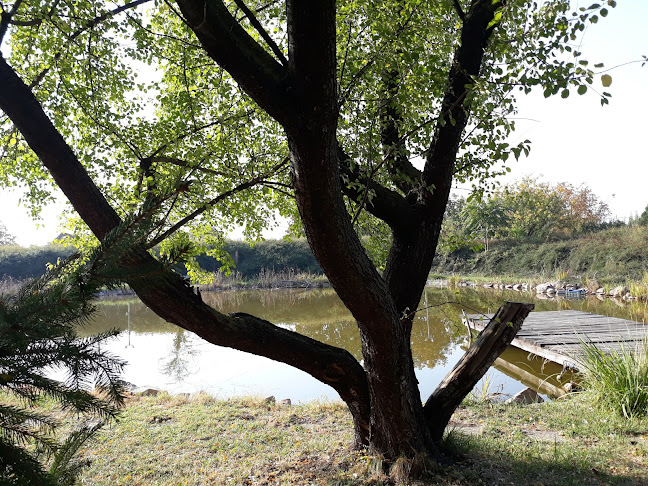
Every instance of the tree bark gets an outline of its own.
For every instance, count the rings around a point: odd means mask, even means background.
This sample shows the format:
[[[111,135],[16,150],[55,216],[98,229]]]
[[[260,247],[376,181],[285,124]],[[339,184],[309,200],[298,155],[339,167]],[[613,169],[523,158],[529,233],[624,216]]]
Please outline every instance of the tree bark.
[[[295,366],[334,388],[352,411],[357,441],[390,460],[403,456],[411,458],[421,455],[439,460],[438,440],[464,389],[449,382],[423,408],[418,389],[410,345],[412,321],[432,262],[451,185],[454,162],[470,110],[466,95],[474,78],[479,72],[494,13],[502,2],[474,0],[463,18],[461,45],[456,51],[441,115],[421,174],[404,159],[404,146],[398,132],[398,110],[386,112],[383,137],[384,147],[397,149],[389,165],[395,176],[406,171],[409,181],[394,180],[394,187],[409,191],[404,196],[373,181],[363,181],[375,189],[375,198],[367,208],[390,225],[394,237],[384,276],[380,275],[366,254],[346,211],[343,193],[354,193],[342,185],[340,166],[347,176],[361,176],[341,163],[346,159],[337,138],[338,106],[336,78],[336,1],[287,0],[288,56],[280,64],[241,27],[221,0],[177,0],[183,15],[210,57],[228,71],[247,94],[283,126],[288,140],[295,198],[310,246],[334,288],[356,320],[362,341],[364,369],[348,352],[304,337],[247,314],[222,315],[203,303],[179,276],[165,270],[144,250],[134,250],[127,261],[127,281],[146,305],[165,319],[195,333],[210,342],[267,357]],[[121,222],[28,89],[0,56],[0,107],[13,121],[79,213],[100,240]],[[142,270],[156,275],[156,279],[135,277]]]
[[[444,431],[454,411],[471,391],[497,358],[506,348],[515,337],[529,313],[534,308],[534,304],[508,302],[497,310],[498,311],[454,368],[444,379],[430,396],[427,401],[424,409],[429,428],[435,441],[441,442]]]

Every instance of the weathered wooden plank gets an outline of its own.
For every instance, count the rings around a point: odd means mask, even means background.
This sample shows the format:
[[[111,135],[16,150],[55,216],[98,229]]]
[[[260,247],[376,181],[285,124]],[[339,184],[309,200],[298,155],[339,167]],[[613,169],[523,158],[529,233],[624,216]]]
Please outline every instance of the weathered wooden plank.
[[[511,344],[514,346],[565,366],[577,366],[578,356],[582,354],[582,341],[590,341],[606,352],[623,349],[632,351],[648,338],[648,328],[645,324],[620,318],[604,316],[583,311],[567,310],[569,311],[556,311],[536,312],[529,314],[524,324]],[[468,315],[469,326],[480,331],[493,315]]]

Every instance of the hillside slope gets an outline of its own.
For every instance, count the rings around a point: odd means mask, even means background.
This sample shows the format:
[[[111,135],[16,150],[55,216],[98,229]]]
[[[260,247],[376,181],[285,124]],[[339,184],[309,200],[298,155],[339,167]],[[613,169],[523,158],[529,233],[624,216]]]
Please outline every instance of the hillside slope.
[[[560,273],[567,272],[571,277],[595,278],[602,283],[621,282],[629,280],[641,280],[648,269],[648,226],[635,226],[610,229],[573,239],[540,243],[528,242],[504,241],[492,242],[487,250],[473,251],[467,248],[462,248],[451,253],[437,255],[432,271],[438,273],[483,276],[494,276],[509,275],[523,277],[553,277]]]

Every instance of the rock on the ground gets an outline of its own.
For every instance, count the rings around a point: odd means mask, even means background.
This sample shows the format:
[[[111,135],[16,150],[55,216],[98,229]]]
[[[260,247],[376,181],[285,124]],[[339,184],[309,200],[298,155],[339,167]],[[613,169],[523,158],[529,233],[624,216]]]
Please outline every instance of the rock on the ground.
[[[611,290],[610,295],[613,297],[624,297],[629,291],[629,289],[625,286],[619,286]]]
[[[539,284],[535,287],[536,293],[540,294],[544,293],[548,293],[550,289],[555,292],[555,287],[551,284],[553,283],[542,283],[544,284]]]
[[[134,395],[143,396],[157,396],[160,392],[161,394],[161,390],[155,388],[149,387],[139,387],[134,389],[133,388],[132,392]]]
[[[545,402],[542,398],[537,392],[537,391],[531,388],[526,388],[515,395],[511,398],[506,401],[506,403],[526,404],[539,403]]]

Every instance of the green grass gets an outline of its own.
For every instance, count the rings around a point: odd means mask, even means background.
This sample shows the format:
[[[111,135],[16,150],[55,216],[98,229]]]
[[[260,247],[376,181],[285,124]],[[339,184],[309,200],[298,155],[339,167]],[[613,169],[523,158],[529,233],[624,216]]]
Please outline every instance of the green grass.
[[[510,275],[523,279],[553,280],[561,274],[568,274],[571,278],[580,277],[583,281],[587,278],[595,278],[603,285],[611,285],[628,281],[640,282],[648,268],[645,257],[648,252],[648,227],[634,226],[610,229],[567,240],[544,242],[512,241],[497,241],[492,243],[488,251],[473,251],[463,248],[448,254],[440,253],[436,256],[432,271],[436,273],[492,277],[498,275]]]
[[[261,398],[216,399],[207,395],[139,397],[131,399],[118,422],[101,430],[81,451],[80,459],[90,461],[90,466],[81,473],[80,484],[112,485],[300,485],[361,486],[369,485],[458,486],[520,484],[553,486],[582,485],[648,485],[648,418],[642,417],[624,418],[618,415],[605,413],[595,406],[593,394],[581,393],[559,401],[523,406],[485,400],[472,400],[461,406],[451,421],[444,447],[445,453],[454,460],[452,465],[440,467],[422,479],[399,483],[384,475],[382,458],[351,449],[352,427],[347,409],[341,403],[327,402],[288,406],[267,403]],[[68,428],[77,426],[76,416],[67,416]]]
[[[584,367],[585,385],[594,395],[598,404],[606,409],[611,410],[627,418],[638,416],[644,416],[648,414],[648,340],[646,338],[634,347],[630,347],[622,343],[618,343],[618,349],[613,349],[608,352],[603,351],[593,343],[586,341],[582,343],[582,353],[581,362]]]
[[[312,403],[294,406],[271,405],[258,398],[219,400],[204,394],[188,397],[162,394],[156,397],[136,397],[130,400],[119,422],[100,431],[96,438],[81,450],[81,459],[88,459],[92,464],[81,474],[81,484],[102,485],[321,485],[347,486],[408,484],[462,486],[512,484],[549,485],[629,485],[648,484],[648,420],[644,418],[627,419],[598,412],[585,393],[567,400],[526,406],[507,405],[488,401],[473,401],[459,409],[452,420],[445,446],[446,453],[453,458],[454,464],[431,472],[426,478],[406,483],[397,483],[382,473],[382,458],[351,450],[352,430],[349,412],[340,403]],[[69,417],[71,427],[76,418]]]

